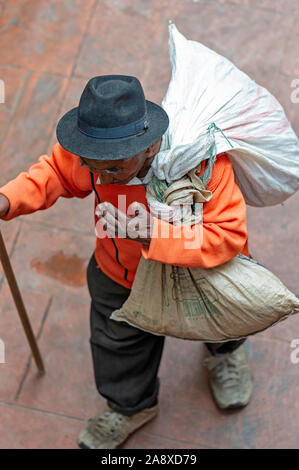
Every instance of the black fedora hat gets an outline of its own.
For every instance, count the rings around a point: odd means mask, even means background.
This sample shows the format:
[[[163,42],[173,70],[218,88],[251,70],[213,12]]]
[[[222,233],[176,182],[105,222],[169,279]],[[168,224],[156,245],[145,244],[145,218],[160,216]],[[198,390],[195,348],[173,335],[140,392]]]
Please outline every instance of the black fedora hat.
[[[80,98],[79,106],[70,110],[59,120],[56,131],[57,138],[62,147],[74,154],[91,159],[100,160],[115,160],[132,157],[143,151],[161,138],[169,126],[169,119],[167,114],[160,106],[145,99],[142,87],[138,79],[132,76],[114,75],[92,77],[88,82]]]

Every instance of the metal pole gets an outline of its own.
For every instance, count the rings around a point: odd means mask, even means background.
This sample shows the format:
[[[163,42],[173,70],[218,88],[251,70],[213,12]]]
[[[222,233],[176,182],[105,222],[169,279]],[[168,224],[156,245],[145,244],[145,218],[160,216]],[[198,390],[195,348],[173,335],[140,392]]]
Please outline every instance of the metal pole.
[[[13,298],[21,321],[28,341],[37,367],[40,373],[44,373],[45,371],[43,362],[28,316],[17,283],[9,258],[2,235],[0,230],[0,258]]]

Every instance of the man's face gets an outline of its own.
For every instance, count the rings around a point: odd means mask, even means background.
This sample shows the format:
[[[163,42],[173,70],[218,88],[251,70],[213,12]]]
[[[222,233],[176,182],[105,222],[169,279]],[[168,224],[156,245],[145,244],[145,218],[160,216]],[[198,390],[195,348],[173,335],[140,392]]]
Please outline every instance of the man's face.
[[[128,159],[98,161],[93,159],[84,158],[80,157],[80,161],[81,165],[89,168],[92,173],[99,174],[101,184],[105,186],[109,184],[123,185],[128,183],[134,176],[144,177],[150,167],[152,161],[157,152],[159,151],[161,143],[161,138],[160,140],[144,151]]]

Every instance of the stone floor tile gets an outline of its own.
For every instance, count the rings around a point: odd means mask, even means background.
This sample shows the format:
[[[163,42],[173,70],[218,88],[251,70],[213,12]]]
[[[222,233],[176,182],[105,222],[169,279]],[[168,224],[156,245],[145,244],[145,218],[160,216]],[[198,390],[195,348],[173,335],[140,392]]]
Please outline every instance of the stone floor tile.
[[[253,392],[250,403],[246,409],[249,412],[254,410],[262,416],[272,408],[274,401],[275,379],[275,375],[274,371],[280,355],[281,342],[273,339],[268,340],[260,334],[249,337],[244,345],[248,361],[253,377]]]
[[[279,12],[290,15],[298,8],[298,4],[297,0],[284,0],[283,2],[280,0],[217,0],[221,3],[233,3],[242,6],[249,6],[253,8],[270,10]]]
[[[50,143],[48,149],[47,153],[50,155],[52,151],[53,147],[57,142],[56,131],[56,127],[58,123],[60,118],[67,112],[73,108],[78,106],[81,95],[88,81],[87,79],[78,78],[76,77],[72,77],[69,82],[64,95],[60,103],[60,107],[59,114],[56,119],[54,123],[52,135]]]
[[[69,296],[62,293],[54,296],[43,331],[40,342],[43,351],[46,373],[41,380],[30,372],[26,378],[19,397],[18,404],[23,406],[83,419],[85,416],[90,397],[95,387],[89,341],[89,302],[78,295]]]
[[[31,353],[31,351],[16,308],[10,291],[7,285],[4,285],[0,292],[1,317],[0,326],[0,337],[5,345],[5,363],[0,364],[0,401],[4,401],[13,403],[16,397],[25,373]],[[50,294],[44,294],[22,289],[21,293],[27,313],[36,338],[39,331],[50,300]],[[31,359],[29,367],[30,373],[35,377],[37,381],[43,380],[39,374],[35,362]],[[44,352],[39,340],[38,343],[42,357]]]
[[[92,13],[94,0],[72,0],[65,2],[57,0],[22,0],[17,2],[13,0],[7,0],[0,23],[1,31],[0,43],[2,64],[9,64],[46,72],[50,72],[65,75],[70,75],[77,56],[84,32],[87,26],[89,17]]]
[[[75,74],[89,78],[97,75],[114,74],[135,75],[142,81],[149,72],[156,53],[160,47],[163,31],[167,27],[168,15],[173,5],[165,0],[150,0],[146,2],[139,0],[132,2],[128,0],[112,1],[104,0],[99,2],[86,36],[76,65]]]
[[[38,211],[26,217],[25,221],[29,221],[30,224],[35,223],[45,226],[53,227],[55,229],[67,230],[74,233],[78,233],[95,236],[94,225],[94,193],[86,198],[82,199],[78,198],[73,198],[69,199],[61,198],[51,207],[45,211]]]
[[[225,447],[244,448],[244,441],[240,431],[240,421],[237,412],[230,413],[225,415],[217,411],[206,411],[202,406],[195,409],[187,404],[180,401],[178,396],[176,402],[170,401],[168,397],[165,399],[161,393],[160,404],[160,413],[154,421],[148,423],[146,432],[152,435],[158,435],[164,438],[191,443],[195,445],[202,445],[206,447]]]
[[[85,235],[74,234],[56,229],[50,229],[41,225],[27,223],[24,222],[23,227],[20,233],[17,246],[12,257],[12,262],[20,287],[25,289],[32,288],[41,292],[54,294],[63,292],[67,295],[73,294],[89,299],[86,282],[86,267],[95,247],[95,238]]]
[[[151,435],[146,432],[140,431],[136,435],[134,446],[135,449],[200,449],[205,447],[191,443],[186,442],[167,439],[157,435]]]
[[[284,109],[288,119],[291,123],[294,130],[297,135],[299,135],[299,115],[298,111],[299,107],[299,75],[285,75],[281,73],[277,75],[274,88],[273,89],[273,93]]]
[[[287,408],[292,408],[297,415],[299,411],[298,389],[299,391],[299,361],[298,363],[299,355],[299,338],[298,329],[294,329],[294,335],[293,339],[295,344],[284,342],[279,342],[279,354],[276,355],[275,367],[269,370],[269,374],[272,374],[274,383],[273,396],[273,412],[276,416],[280,414],[280,406]],[[294,431],[296,430],[295,423],[289,423],[290,428],[294,425]]]
[[[145,91],[147,99],[158,104],[161,104],[166,92],[167,91],[171,76],[171,68],[169,56],[168,39],[168,29],[166,26],[165,29],[161,46],[160,51],[156,58],[153,62],[152,68],[149,74],[145,83]]]
[[[286,32],[292,27],[293,19],[290,15],[286,16],[274,12],[263,10],[258,10],[228,3],[220,3],[212,1],[206,2],[181,2],[181,7],[174,16],[173,21],[181,32],[189,39],[198,41],[229,59],[238,67],[261,85],[271,89],[284,52]]]
[[[294,338],[294,332],[299,330],[299,315],[297,314],[293,316],[286,319],[282,321],[270,328],[258,334],[258,337],[268,339],[268,340],[275,339],[286,342],[287,342],[289,345]]]
[[[299,449],[299,437],[298,433],[299,425],[299,415],[298,411],[294,411],[294,409],[292,406],[286,407],[277,402],[277,408],[273,410],[273,418],[274,435],[272,444],[270,448],[281,449]],[[279,412],[276,410],[279,409]]]
[[[299,74],[299,61],[297,52],[299,37],[299,30],[298,32],[299,26],[298,15],[297,13],[297,18],[293,28],[292,32],[288,41],[286,51],[283,60],[281,68],[282,73],[289,75],[294,78],[297,78]]]
[[[19,104],[15,112],[4,140],[1,147],[1,154],[6,156],[2,160],[2,169],[0,177],[0,185],[3,185],[11,179],[16,177],[21,171],[27,171],[30,166],[37,161],[39,156],[46,153],[52,133],[53,125],[59,105],[59,101],[63,95],[66,82],[65,78],[57,75],[40,73],[32,73],[28,79]]]
[[[82,423],[80,420],[70,419],[66,417],[57,416],[23,408],[0,404],[1,419],[0,424],[0,449],[78,449],[77,442],[77,437],[82,427]]]
[[[0,143],[2,142],[7,130],[8,126],[18,102],[22,90],[28,74],[25,69],[20,69],[16,68],[0,66],[0,78],[4,83],[4,97],[3,95],[4,102],[0,101],[0,126],[1,132],[0,139]]]
[[[207,371],[203,365],[204,355],[204,346],[202,342],[183,340],[167,337],[166,340],[159,375],[161,379],[161,395],[172,403],[184,403],[186,407],[199,408],[215,411],[215,405],[209,389]]]
[[[297,295],[299,295],[298,283],[299,267],[298,263],[294,263],[294,255],[297,251],[299,238],[297,224],[297,211],[299,196],[298,192],[282,204],[270,207],[256,208],[247,206],[247,220],[249,247],[251,255],[258,261],[264,265],[269,269],[293,292]]]

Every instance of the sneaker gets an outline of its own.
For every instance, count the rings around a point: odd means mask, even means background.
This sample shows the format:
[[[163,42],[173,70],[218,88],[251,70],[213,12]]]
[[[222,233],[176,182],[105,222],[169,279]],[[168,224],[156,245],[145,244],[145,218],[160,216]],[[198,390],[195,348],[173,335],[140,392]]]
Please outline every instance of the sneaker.
[[[78,444],[81,449],[113,449],[119,446],[136,430],[155,417],[158,412],[158,404],[153,407],[144,409],[137,413],[131,416],[126,416],[113,410],[109,406],[106,411],[92,419],[89,419],[86,427],[79,433]]]
[[[251,371],[247,362],[244,348],[241,346],[231,353],[220,354],[217,356],[211,356],[204,358],[204,364],[207,368],[209,373],[209,381],[213,396],[219,408],[227,410],[246,406],[249,402],[252,394],[253,386],[253,377]]]

